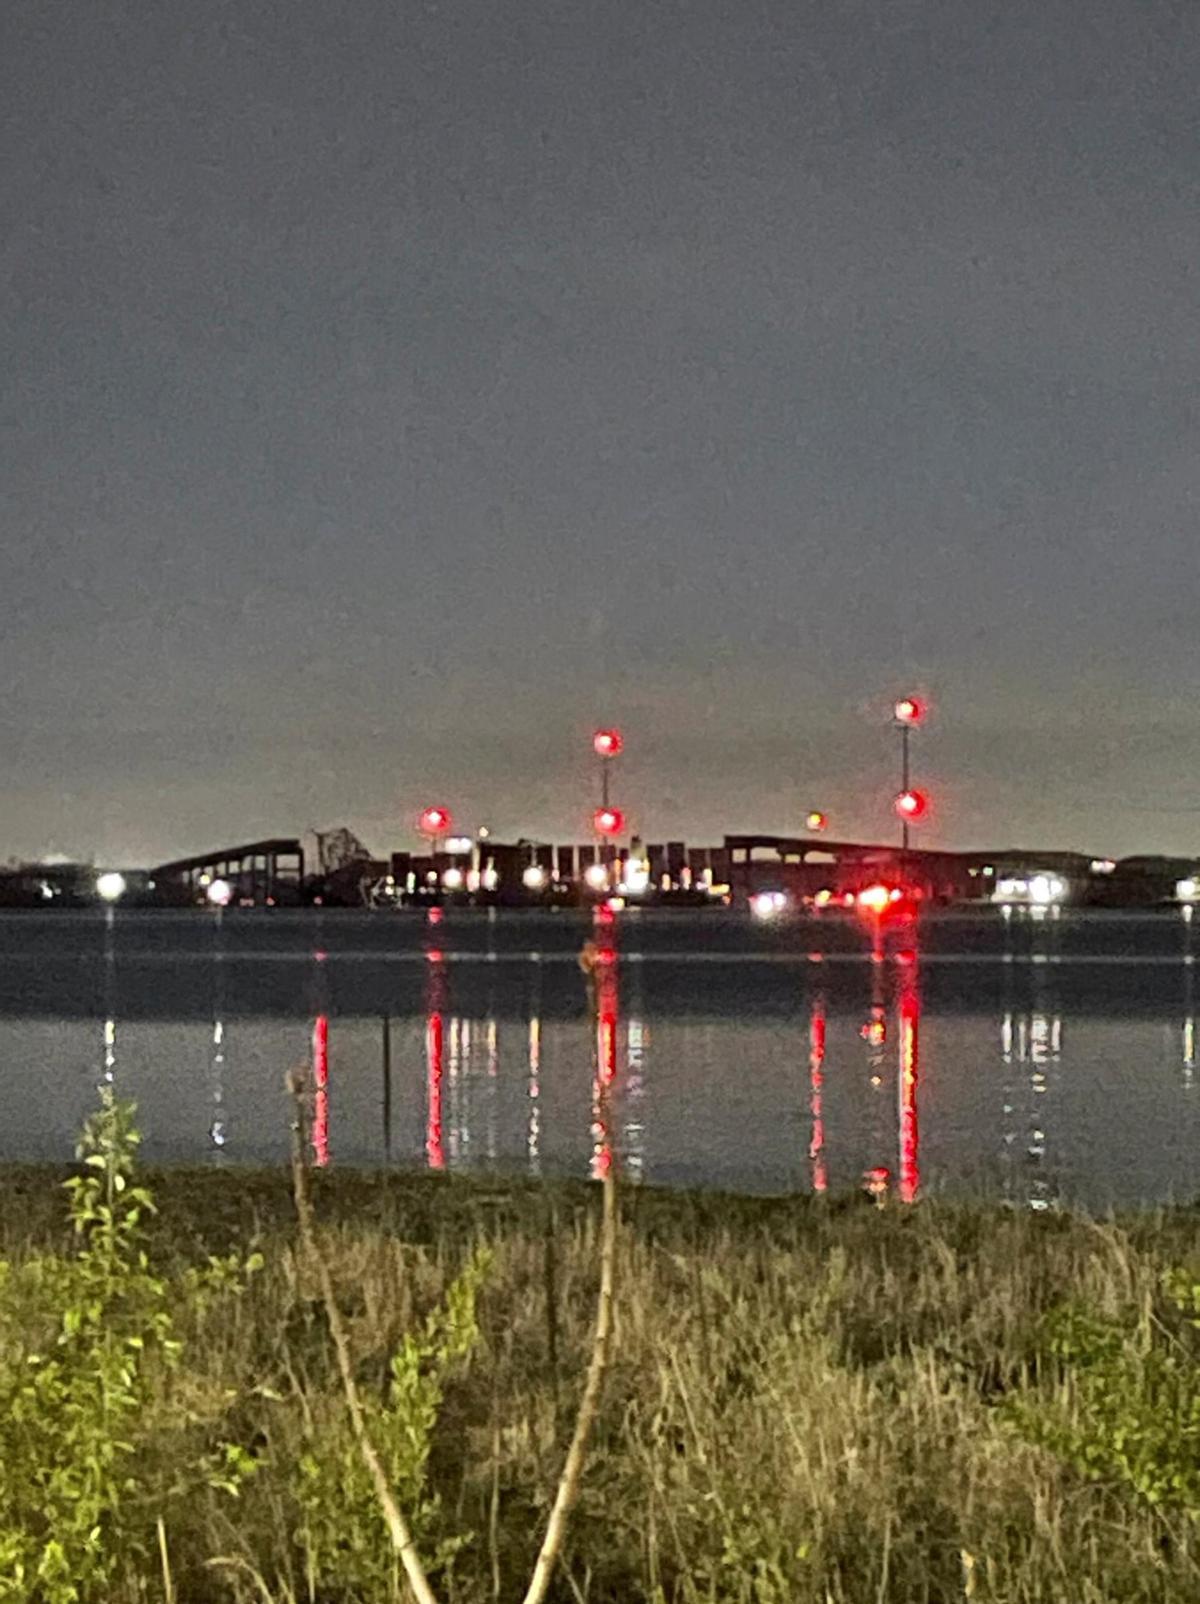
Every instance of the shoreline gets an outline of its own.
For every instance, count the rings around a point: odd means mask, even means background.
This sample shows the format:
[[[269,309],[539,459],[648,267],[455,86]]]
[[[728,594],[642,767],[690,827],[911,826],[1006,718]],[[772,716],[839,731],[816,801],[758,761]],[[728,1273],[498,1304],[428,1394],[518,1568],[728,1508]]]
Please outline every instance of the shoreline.
[[[613,1350],[552,1604],[879,1604],[879,1600],[1053,1604],[1083,1596],[1140,1604],[1188,1604],[1200,1594],[1200,1520],[1154,1507],[1105,1460],[1096,1480],[1084,1453],[1109,1453],[1108,1401],[1153,1424],[1156,1456],[1174,1452],[1169,1401],[1154,1392],[1161,1355],[1200,1347],[1164,1290],[1166,1273],[1186,1266],[1200,1293],[1200,1205],[1127,1211],[1111,1219],[939,1200],[879,1208],[861,1195],[763,1197],[627,1186],[620,1191]],[[387,1536],[348,1431],[322,1294],[299,1239],[288,1169],[141,1168],[132,1180],[155,1200],[138,1227],[179,1357],[164,1364],[150,1335],[133,1366],[138,1399],[125,1427],[133,1489],[99,1524],[113,1567],[82,1604],[128,1604],[161,1593],[160,1550],[177,1604],[290,1604],[310,1597],[347,1604],[392,1597]],[[375,1441],[432,1568],[438,1604],[478,1604],[522,1596],[560,1473],[592,1341],[603,1190],[593,1182],[346,1170],[309,1172],[317,1232]],[[55,1344],[60,1315],[35,1305],[69,1287],[81,1240],[71,1232],[63,1183],[79,1165],[0,1164],[0,1308],[7,1334],[0,1379],[10,1392]],[[26,1468],[6,1493],[15,1508],[55,1453],[71,1477],[81,1452],[77,1413],[61,1437],[53,1395],[39,1412],[0,1413],[0,1462]],[[1053,1323],[1066,1306],[1086,1311],[1124,1367],[1087,1415],[1089,1375],[1054,1356]],[[65,1381],[88,1406],[104,1324]],[[1141,1322],[1151,1309],[1173,1346],[1156,1350]],[[1077,1450],[1062,1423],[1083,1419],[1097,1435]],[[43,1511],[36,1500],[17,1529],[36,1543]],[[116,1319],[138,1281],[116,1285]],[[24,1265],[34,1279],[6,1303]]]

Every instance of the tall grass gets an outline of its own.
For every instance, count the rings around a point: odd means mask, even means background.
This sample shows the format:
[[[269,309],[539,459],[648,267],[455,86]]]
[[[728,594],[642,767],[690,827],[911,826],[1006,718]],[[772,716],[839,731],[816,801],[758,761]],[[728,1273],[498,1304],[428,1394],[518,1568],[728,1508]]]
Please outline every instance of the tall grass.
[[[1152,1502],[1111,1468],[1097,1475],[1062,1446],[1062,1425],[1089,1430],[1089,1390],[1045,1323],[1066,1302],[1084,1308],[1119,1345],[1122,1385],[1134,1393],[1163,1342],[1192,1362],[1185,1322],[1167,1323],[1162,1271],[1200,1263],[1200,1215],[1187,1210],[1139,1215],[1121,1223],[934,1205],[899,1211],[798,1200],[764,1202],[638,1192],[627,1195],[610,1368],[552,1600],[670,1604],[879,1604],[879,1600],[1166,1604],[1200,1598],[1200,1534],[1187,1496]],[[351,1372],[377,1427],[394,1428],[397,1475],[439,1598],[469,1604],[522,1598],[558,1483],[593,1339],[601,1200],[592,1188],[347,1175],[314,1177],[315,1235],[342,1314]],[[102,1586],[80,1599],[257,1600],[293,1604],[405,1598],[369,1488],[355,1474],[328,1475],[345,1445],[345,1402],[319,1277],[297,1242],[285,1175],[175,1172],[146,1178],[160,1208],[147,1237],[150,1269],[170,1292],[172,1359],[141,1371],[133,1491]],[[0,1172],[0,1246],[13,1266],[72,1251],[56,1177],[38,1170]],[[397,1356],[408,1353],[412,1374],[437,1380],[427,1442],[403,1445],[413,1417],[396,1403]],[[44,1336],[7,1309],[7,1361]],[[256,1275],[214,1271],[233,1249],[262,1257]],[[0,1422],[0,1452],[12,1448],[12,1423]]]

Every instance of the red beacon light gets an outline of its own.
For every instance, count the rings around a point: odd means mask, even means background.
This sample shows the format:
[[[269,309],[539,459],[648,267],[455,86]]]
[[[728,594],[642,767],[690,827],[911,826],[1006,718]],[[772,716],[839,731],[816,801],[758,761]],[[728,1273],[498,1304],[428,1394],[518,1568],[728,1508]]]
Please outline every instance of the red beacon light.
[[[927,797],[921,791],[909,789],[901,792],[896,797],[893,804],[896,814],[903,820],[910,822],[917,821],[925,816],[929,806]]]
[[[898,699],[894,706],[894,719],[899,726],[914,727],[922,723],[925,717],[926,711],[925,704],[915,697],[906,697]]]
[[[448,833],[452,826],[452,816],[447,808],[435,805],[424,808],[419,817],[419,828],[423,834],[433,837]]]
[[[597,834],[607,837],[616,837],[623,831],[625,822],[624,814],[620,809],[609,806],[604,806],[595,810],[593,814],[593,825]]]
[[[599,757],[606,759],[613,758],[619,755],[623,748],[623,740],[619,730],[612,728],[597,730],[593,737],[593,744],[594,750]]]

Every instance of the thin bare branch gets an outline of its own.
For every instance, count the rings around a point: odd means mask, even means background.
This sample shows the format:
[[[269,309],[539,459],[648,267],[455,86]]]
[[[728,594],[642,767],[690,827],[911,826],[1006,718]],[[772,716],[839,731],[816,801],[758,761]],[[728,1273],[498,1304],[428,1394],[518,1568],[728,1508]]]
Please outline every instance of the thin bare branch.
[[[382,1464],[371,1441],[353,1372],[349,1343],[327,1263],[316,1242],[304,1149],[306,1076],[296,1070],[287,1078],[295,1109],[292,1130],[292,1166],[293,1190],[301,1242],[316,1270],[333,1342],[347,1408],[359,1453],[371,1479],[393,1548],[401,1563],[410,1589],[418,1604],[438,1604],[404,1515],[399,1507]]]
[[[542,1544],[523,1604],[542,1604],[563,1545],[570,1516],[578,1497],[590,1435],[598,1413],[603,1383],[608,1368],[613,1324],[618,1208],[615,1154],[610,1151],[603,1179],[599,1293],[590,1360],[575,1425]],[[592,977],[593,1011],[598,1012],[594,973]]]

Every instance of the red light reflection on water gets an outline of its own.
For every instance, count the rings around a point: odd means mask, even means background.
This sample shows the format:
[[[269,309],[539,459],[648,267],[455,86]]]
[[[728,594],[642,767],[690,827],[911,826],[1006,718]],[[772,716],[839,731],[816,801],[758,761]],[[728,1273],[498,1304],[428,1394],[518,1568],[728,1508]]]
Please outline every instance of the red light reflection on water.
[[[827,1191],[828,1181],[824,1152],[825,1136],[823,1114],[824,1063],[826,1052],[826,1017],[823,997],[818,994],[812,998],[810,1025],[810,1055],[809,1059],[811,1134],[809,1150],[813,1191],[820,1193]]]
[[[920,1187],[918,1097],[920,1003],[915,974],[911,966],[901,968],[901,982],[898,1006],[899,1020],[899,1067],[898,1071],[899,1131],[899,1196],[903,1203],[914,1203]]]
[[[596,1038],[593,1101],[591,1174],[593,1179],[603,1180],[614,1165],[611,1122],[611,1095],[617,1072],[619,1019],[619,998],[616,949],[610,945],[589,948],[586,960],[590,971],[595,1011]]]
[[[311,1138],[315,1164],[322,1168],[329,1163],[328,1054],[328,1015],[318,1015],[314,1024],[312,1043],[312,1056],[314,1091],[314,1106]]]
[[[429,952],[427,956],[430,963],[426,992],[426,1054],[427,1088],[426,1154],[428,1168],[441,1171],[445,1168],[443,1137],[444,1010],[445,992],[445,977],[441,953]]]

